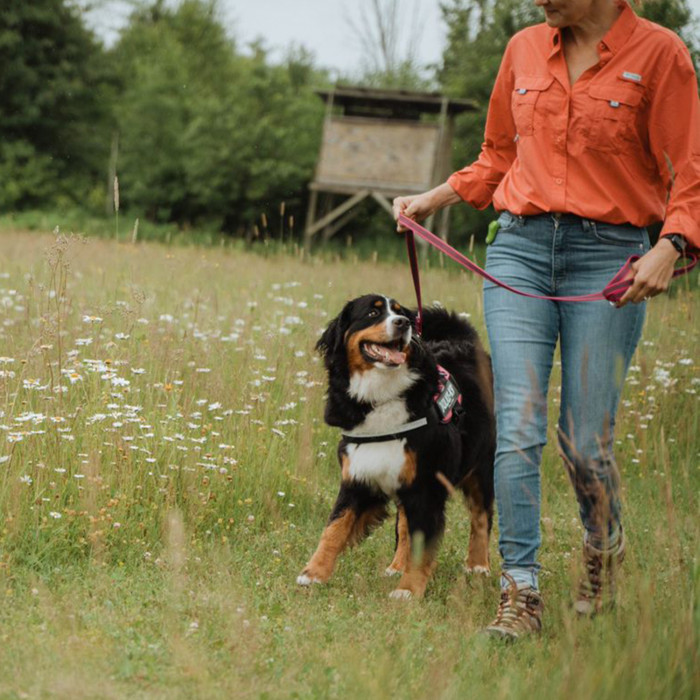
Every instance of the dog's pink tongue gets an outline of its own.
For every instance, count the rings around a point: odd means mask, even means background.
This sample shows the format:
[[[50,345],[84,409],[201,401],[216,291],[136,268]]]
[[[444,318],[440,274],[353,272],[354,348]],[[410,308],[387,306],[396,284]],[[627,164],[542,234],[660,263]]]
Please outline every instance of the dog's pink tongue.
[[[398,350],[384,346],[372,345],[373,354],[379,359],[386,364],[400,365],[406,361],[406,354]]]
[[[406,354],[400,351],[393,349],[387,349],[389,360],[392,364],[398,365],[403,364],[406,360]]]

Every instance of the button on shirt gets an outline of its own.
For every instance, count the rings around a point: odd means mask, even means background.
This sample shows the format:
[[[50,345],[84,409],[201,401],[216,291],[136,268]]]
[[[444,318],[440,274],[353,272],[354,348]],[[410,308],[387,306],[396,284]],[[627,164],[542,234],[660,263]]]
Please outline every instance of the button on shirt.
[[[508,44],[492,93],[481,154],[475,163],[451,175],[447,182],[466,201],[480,209],[492,203],[497,210],[507,210],[516,215],[533,215],[549,212],[565,212],[614,224],[644,226],[664,220],[662,235],[680,233],[696,248],[700,247],[700,109],[696,76],[688,50],[676,34],[641,18],[627,5],[598,46],[599,61],[570,86],[560,30],[540,24],[517,33]]]

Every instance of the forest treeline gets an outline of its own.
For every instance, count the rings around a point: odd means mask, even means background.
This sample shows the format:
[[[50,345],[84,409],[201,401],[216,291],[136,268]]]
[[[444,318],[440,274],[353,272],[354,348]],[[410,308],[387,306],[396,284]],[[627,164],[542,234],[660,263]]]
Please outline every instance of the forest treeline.
[[[69,0],[3,0],[0,16],[0,213],[35,209],[56,211],[74,206],[99,216],[114,206],[113,177],[118,176],[120,206],[124,211],[154,222],[173,222],[185,228],[204,225],[239,235],[251,229],[264,211],[276,211],[283,201],[288,212],[303,220],[307,194],[320,144],[324,106],[313,90],[330,86],[330,77],[304,48],[289,49],[284,59],[273,60],[263,44],[242,47],[226,30],[219,17],[215,0],[183,0],[176,4],[150,0],[136,6],[114,45],[107,48],[87,25],[79,7]],[[454,150],[456,168],[478,154],[489,95],[505,44],[517,30],[542,19],[531,0],[444,0],[442,10],[448,38],[442,60],[427,76],[424,68],[402,59],[349,80],[376,86],[434,90],[478,101],[482,109],[459,119]],[[695,26],[686,0],[660,0],[646,3],[640,12],[682,34],[697,59]],[[460,215],[474,225],[481,220],[464,206]]]

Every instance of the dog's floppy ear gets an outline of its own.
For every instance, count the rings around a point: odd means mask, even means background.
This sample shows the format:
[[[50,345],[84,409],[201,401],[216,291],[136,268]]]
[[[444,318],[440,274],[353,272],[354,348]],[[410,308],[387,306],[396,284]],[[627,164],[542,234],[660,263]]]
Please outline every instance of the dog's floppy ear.
[[[316,349],[321,356],[325,358],[340,351],[343,346],[345,332],[349,323],[352,306],[352,302],[348,302],[338,316],[331,321],[319,339],[316,345]]]

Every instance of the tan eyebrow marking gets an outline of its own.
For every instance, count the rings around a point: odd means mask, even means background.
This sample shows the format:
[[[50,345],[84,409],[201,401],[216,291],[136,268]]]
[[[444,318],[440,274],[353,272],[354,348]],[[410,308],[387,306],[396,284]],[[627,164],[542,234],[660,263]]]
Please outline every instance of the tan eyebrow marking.
[[[398,313],[401,309],[400,305],[396,302],[393,302],[395,303],[392,306],[392,310]]]
[[[374,302],[374,306],[378,308],[380,308],[383,306],[384,302],[382,300],[378,300]]]

